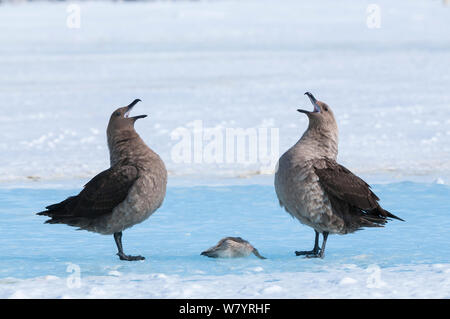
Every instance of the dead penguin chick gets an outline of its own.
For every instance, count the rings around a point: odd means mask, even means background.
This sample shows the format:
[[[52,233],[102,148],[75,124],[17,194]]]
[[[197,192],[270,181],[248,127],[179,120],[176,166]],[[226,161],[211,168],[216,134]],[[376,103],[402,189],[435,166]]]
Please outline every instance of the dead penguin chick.
[[[252,246],[249,242],[245,240],[240,237],[227,237],[220,240],[217,245],[216,245],[201,253],[201,255],[213,258],[233,258],[246,257],[253,253],[257,257],[261,259],[267,259],[260,255],[257,249]]]

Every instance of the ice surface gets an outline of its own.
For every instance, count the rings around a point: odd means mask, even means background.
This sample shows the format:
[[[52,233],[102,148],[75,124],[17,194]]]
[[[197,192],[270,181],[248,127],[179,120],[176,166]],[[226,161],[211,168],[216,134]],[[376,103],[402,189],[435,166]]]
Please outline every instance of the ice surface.
[[[368,1],[327,1],[313,2],[290,0],[284,2],[252,0],[248,1],[155,2],[137,3],[81,2],[81,29],[66,28],[67,4],[40,3],[0,6],[0,98],[1,102],[0,181],[86,178],[108,166],[105,129],[109,116],[114,109],[140,97],[143,101],[133,112],[149,114],[148,118],[137,123],[138,132],[164,158],[172,175],[191,176],[208,175],[233,177],[260,174],[260,164],[196,164],[174,163],[170,152],[177,141],[170,138],[171,132],[196,120],[202,120],[205,127],[240,128],[275,127],[280,129],[280,153],[295,143],[306,127],[306,117],[296,112],[297,107],[311,107],[303,92],[310,90],[334,109],[340,129],[340,161],[360,175],[388,175],[383,181],[404,180],[417,175],[429,183],[439,177],[448,182],[450,175],[450,46],[449,40],[450,10],[437,1],[376,1],[382,11],[380,29],[371,29],[366,26]]]
[[[385,228],[365,230],[345,236],[330,236],[325,260],[312,260],[294,256],[294,250],[313,248],[314,232],[293,219],[279,207],[273,187],[264,185],[199,186],[195,187],[175,186],[169,187],[165,203],[149,220],[124,232],[124,246],[127,253],[147,256],[144,262],[122,262],[115,256],[116,248],[112,236],[102,236],[63,225],[42,224],[46,218],[32,214],[48,204],[61,200],[78,191],[73,189],[0,189],[0,214],[2,218],[0,241],[0,297],[97,297],[171,297],[175,298],[192,297],[204,298],[225,297],[241,298],[280,297],[382,297],[387,298],[422,297],[450,298],[450,241],[449,232],[450,186],[437,184],[406,183],[374,185],[374,190],[382,199],[382,205],[407,221],[392,221]],[[268,260],[260,260],[253,256],[241,259],[209,259],[199,254],[226,236],[240,236],[252,243]],[[81,287],[73,287],[68,284],[73,272],[72,264],[80,268]]]

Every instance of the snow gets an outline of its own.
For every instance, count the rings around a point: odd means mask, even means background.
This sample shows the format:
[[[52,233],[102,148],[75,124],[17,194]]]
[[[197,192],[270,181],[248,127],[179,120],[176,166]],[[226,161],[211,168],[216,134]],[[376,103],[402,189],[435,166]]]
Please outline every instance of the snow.
[[[379,278],[375,281],[377,285],[372,284],[372,275],[367,268],[353,267],[349,266],[331,270],[318,268],[316,271],[272,273],[268,274],[249,274],[245,276],[231,275],[218,276],[202,275],[187,277],[176,275],[167,276],[162,274],[127,274],[119,276],[90,276],[82,279],[80,287],[67,288],[66,278],[50,277],[40,277],[29,279],[4,279],[0,281],[4,295],[10,298],[84,298],[236,298],[237,294],[241,298],[370,298],[450,298],[450,265],[430,265],[391,267],[383,269]]]
[[[80,29],[70,29],[66,25],[68,3],[3,4],[0,11],[0,33],[0,98],[4,102],[0,119],[2,130],[0,169],[0,182],[87,178],[108,166],[108,159],[105,141],[105,129],[109,116],[116,107],[126,105],[136,98],[143,99],[134,112],[149,114],[148,118],[137,123],[138,132],[164,158],[172,176],[190,176],[246,177],[274,171],[262,169],[260,161],[248,164],[239,163],[175,162],[171,152],[179,141],[171,138],[178,128],[189,128],[192,123],[202,120],[204,128],[279,128],[279,145],[275,153],[281,153],[296,142],[306,127],[307,117],[296,112],[297,107],[311,107],[303,92],[310,91],[333,108],[340,128],[340,161],[357,173],[384,181],[401,181],[414,178],[428,182],[450,176],[450,83],[449,10],[438,1],[377,1],[381,14],[380,28],[369,28],[366,23],[370,1],[323,1],[316,3],[287,0],[281,5],[276,1],[249,0],[245,1],[195,1],[134,3],[80,2],[81,16]]]
[[[0,95],[1,105],[0,174],[0,298],[409,298],[450,298],[450,221],[448,217],[450,189],[450,47],[448,39],[450,10],[437,1],[376,1],[381,11],[381,28],[369,28],[366,23],[369,1],[325,1],[317,2],[253,0],[231,1],[160,1],[145,3],[71,2],[81,8],[81,29],[70,29],[66,25],[68,3],[0,4]],[[294,256],[295,250],[312,248],[314,232],[291,218],[279,207],[273,187],[273,167],[264,167],[267,156],[275,158],[296,142],[306,128],[307,119],[295,109],[311,107],[303,92],[310,91],[333,108],[340,130],[340,162],[370,182],[384,207],[407,221],[392,221],[384,229],[369,229],[349,235],[329,237],[325,260],[312,260]],[[135,124],[140,135],[164,159],[169,171],[169,189],[164,205],[147,221],[123,233],[125,252],[147,256],[144,262],[129,263],[118,260],[113,237],[78,231],[67,226],[42,224],[45,218],[32,214],[79,191],[83,184],[110,164],[104,129],[114,108],[128,104],[136,98],[142,99],[132,113],[150,115]],[[279,144],[253,162],[210,162],[208,138],[237,128],[272,131]],[[241,259],[213,260],[199,254],[225,236],[240,236],[254,245],[267,260],[260,260],[253,256]],[[203,142],[199,150],[193,144],[190,162],[177,161],[174,151],[179,143],[176,132],[191,132],[192,143]]]

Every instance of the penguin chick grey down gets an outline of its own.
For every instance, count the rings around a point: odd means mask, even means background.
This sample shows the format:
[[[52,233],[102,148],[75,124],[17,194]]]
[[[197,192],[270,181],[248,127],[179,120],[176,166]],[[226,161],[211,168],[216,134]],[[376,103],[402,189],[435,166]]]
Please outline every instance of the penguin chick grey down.
[[[382,227],[391,218],[403,220],[383,209],[378,202],[379,198],[372,192],[368,184],[341,165],[336,162],[338,150],[338,128],[331,108],[326,104],[317,100],[310,92],[306,93],[314,107],[314,111],[297,110],[307,115],[309,120],[309,126],[298,142],[281,156],[275,176],[275,188],[280,204],[291,215],[304,224],[311,227],[315,230],[315,241],[314,248],[310,251],[297,251],[296,256],[303,255],[309,257],[324,257],[327,238],[329,234],[348,234],[365,227]],[[320,249],[318,244],[320,232],[323,236],[323,242]]]
[[[119,108],[111,114],[107,130],[107,138],[110,155],[110,168],[98,174],[85,185],[83,190],[77,195],[70,197],[59,203],[46,207],[47,210],[37,214],[52,217],[45,223],[56,224],[66,224],[81,229],[106,235],[113,235],[118,249],[118,255],[121,260],[144,260],[143,256],[129,256],[124,253],[122,245],[122,231],[144,221],[162,205],[166,192],[167,172],[164,164],[160,157],[147,146],[134,129],[134,124],[138,119],[145,118],[145,115],[130,117],[130,112],[139,99],[135,99],[129,106]]]
[[[201,253],[201,255],[214,258],[232,258],[247,257],[252,253],[256,256],[261,259],[267,259],[260,255],[257,249],[252,246],[249,242],[245,240],[240,237],[227,237],[220,240],[218,244]]]

